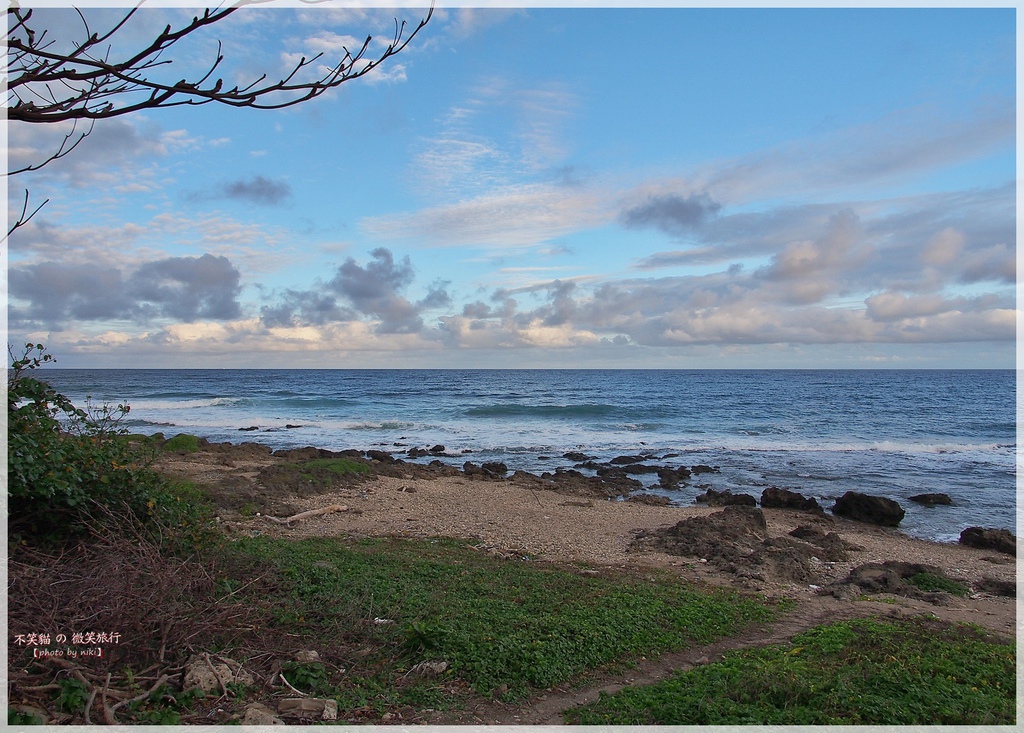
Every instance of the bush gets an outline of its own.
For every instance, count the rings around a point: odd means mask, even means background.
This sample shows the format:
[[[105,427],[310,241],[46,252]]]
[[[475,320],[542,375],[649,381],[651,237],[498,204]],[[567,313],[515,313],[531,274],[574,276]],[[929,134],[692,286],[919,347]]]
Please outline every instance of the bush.
[[[8,496],[11,533],[61,534],[81,528],[84,520],[97,504],[111,509],[128,508],[140,516],[151,514],[161,493],[166,492],[166,482],[148,467],[154,455],[149,443],[128,439],[119,424],[130,408],[126,405],[79,408],[47,383],[32,375],[40,366],[54,361],[41,344],[26,344],[24,356],[16,359],[11,353],[11,369],[8,376]]]

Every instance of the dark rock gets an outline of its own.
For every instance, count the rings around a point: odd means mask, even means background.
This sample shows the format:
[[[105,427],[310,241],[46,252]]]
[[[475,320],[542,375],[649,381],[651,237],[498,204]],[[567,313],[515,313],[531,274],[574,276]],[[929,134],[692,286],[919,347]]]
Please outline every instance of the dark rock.
[[[568,452],[563,454],[563,458],[571,461],[578,462],[592,460],[594,457],[585,454],[580,452]]]
[[[429,455],[431,454],[425,449],[417,447],[412,447],[407,452],[407,457],[414,459]]]
[[[910,496],[909,500],[926,506],[947,505],[952,505],[952,500],[946,493],[928,493],[926,494],[919,494],[914,496]]]
[[[891,561],[882,563],[866,563],[852,569],[847,577],[840,583],[857,585],[866,593],[887,593],[922,598],[923,592],[905,580],[923,573],[927,573],[945,578],[945,572],[940,567],[923,564]]]
[[[699,465],[692,466],[690,470],[693,474],[714,473],[720,472],[718,468],[702,464],[697,464]]]
[[[239,428],[238,430],[243,432],[247,432],[258,431],[260,427],[256,426],[251,426],[247,427]]]
[[[439,444],[434,446],[429,450],[433,454],[443,454],[446,449],[444,445]]]
[[[559,492],[600,498],[625,497],[638,490],[643,488],[642,483],[629,477],[620,469],[611,469],[606,467],[605,475],[595,476],[587,476],[574,469],[557,468],[554,473],[545,472],[540,477],[550,483],[550,487]]]
[[[755,498],[746,494],[735,494],[729,490],[719,491],[709,488],[704,493],[695,497],[695,501],[705,503],[712,507],[727,506],[745,506],[756,507],[757,503]]]
[[[628,474],[646,474],[657,473],[661,470],[659,467],[641,463],[636,463],[623,466],[622,470]]]
[[[659,478],[659,484],[662,488],[671,489],[678,488],[679,484],[689,479],[692,476],[690,470],[684,467],[673,468],[667,467],[662,467],[657,471]]]
[[[508,473],[508,466],[502,462],[490,462],[482,464],[481,468],[487,473],[496,476],[503,476]]]
[[[618,456],[610,460],[610,463],[616,465],[622,465],[639,463],[647,459],[649,456],[641,455],[637,455],[633,456]]]
[[[1016,552],[1016,537],[1006,529],[994,529],[978,527],[971,527],[962,531],[959,540],[960,544],[981,549],[989,549],[1015,556]]]
[[[784,537],[769,538],[763,513],[759,509],[747,506],[728,506],[721,511],[704,517],[695,517],[681,521],[672,527],[638,532],[632,547],[653,547],[669,553],[700,558],[739,578],[762,581],[771,578],[806,582],[814,578],[816,569],[811,558],[822,554],[818,548],[794,538]]]
[[[468,476],[488,476],[489,474],[480,466],[468,461],[463,464],[463,472]]]
[[[392,464],[396,462],[396,460],[391,454],[384,451],[376,450],[367,450],[365,455],[372,460],[375,460],[385,464]]]
[[[760,500],[762,508],[777,508],[807,511],[823,511],[816,499],[805,497],[797,492],[773,486],[763,490]]]
[[[435,475],[439,474],[451,476],[459,473],[457,468],[439,460],[435,459],[429,463],[426,467],[432,471]]]
[[[832,509],[833,514],[849,519],[882,526],[897,527],[906,513],[898,503],[888,498],[872,496],[852,491],[848,491],[838,499]]]
[[[974,591],[1004,597],[1016,597],[1016,586],[1015,582],[996,579],[988,577],[984,577],[974,584]]]
[[[822,551],[817,556],[821,559],[832,562],[844,561],[848,559],[847,551],[863,550],[861,546],[845,541],[835,532],[826,533],[818,528],[807,525],[800,525],[788,534],[794,537],[817,547]]]
[[[287,429],[296,429],[301,428],[304,426],[300,424],[286,424],[285,427]]]

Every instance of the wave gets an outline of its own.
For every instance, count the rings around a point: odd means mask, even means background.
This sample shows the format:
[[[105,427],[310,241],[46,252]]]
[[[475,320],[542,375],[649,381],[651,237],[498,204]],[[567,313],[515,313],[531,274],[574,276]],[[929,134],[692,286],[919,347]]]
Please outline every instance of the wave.
[[[208,398],[178,400],[140,399],[131,401],[131,406],[135,411],[146,410],[186,410],[216,407],[227,407],[252,406],[256,404],[251,398],[235,397],[216,397]]]
[[[469,408],[465,411],[465,415],[471,417],[527,417],[550,418],[599,417],[621,414],[623,410],[617,406],[597,403],[573,405],[542,405],[498,404]]]

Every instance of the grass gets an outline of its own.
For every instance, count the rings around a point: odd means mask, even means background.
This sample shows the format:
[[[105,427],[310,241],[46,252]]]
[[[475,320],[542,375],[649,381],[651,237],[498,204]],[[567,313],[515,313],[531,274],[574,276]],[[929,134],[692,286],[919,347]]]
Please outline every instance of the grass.
[[[345,458],[323,458],[297,463],[285,463],[273,468],[276,475],[296,477],[309,484],[317,487],[326,488],[333,486],[338,483],[338,479],[360,479],[370,476],[374,470],[370,465],[362,461]]]
[[[199,440],[197,436],[183,433],[174,436],[166,441],[162,446],[162,450],[169,452],[179,451],[194,452],[199,449]]]
[[[567,712],[566,721],[571,724],[596,725],[714,725],[718,724],[801,725],[841,724],[846,725],[1007,725],[1015,723],[1015,647],[992,641],[974,627],[947,625],[922,617],[893,623],[871,620],[858,620],[817,627],[794,638],[791,645],[778,645],[728,654],[726,660],[687,671],[655,685],[629,689]]]
[[[956,596],[964,597],[968,595],[970,589],[963,583],[937,574],[926,572],[922,572],[907,578],[907,581],[921,590],[928,592],[937,591],[941,591],[949,593]]]
[[[353,543],[331,538],[294,541],[254,538],[234,542],[234,550],[272,566],[286,583],[274,614],[282,630],[313,642],[326,638],[347,638],[352,646],[373,645],[380,668],[374,680],[356,676],[362,686],[392,688],[394,677],[422,660],[448,661],[450,678],[457,678],[481,694],[499,696],[508,701],[572,680],[591,671],[639,657],[709,642],[737,632],[746,625],[771,619],[778,611],[761,600],[732,593],[693,590],[667,575],[651,577],[586,577],[570,570],[494,558],[456,540],[364,540]]]

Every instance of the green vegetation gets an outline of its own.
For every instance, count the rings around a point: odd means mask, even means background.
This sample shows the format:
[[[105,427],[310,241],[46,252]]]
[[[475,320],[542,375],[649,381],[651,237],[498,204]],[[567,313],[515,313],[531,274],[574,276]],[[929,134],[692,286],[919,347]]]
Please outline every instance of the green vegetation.
[[[197,436],[181,433],[163,443],[162,450],[170,452],[180,451],[189,452],[194,452],[198,450],[200,446],[199,438]]]
[[[1015,647],[994,642],[972,627],[945,625],[925,617],[892,623],[873,620],[857,620],[818,627],[793,638],[792,643],[732,653],[726,660],[685,672],[658,684],[625,690],[567,713],[567,722],[575,724],[657,725],[678,724],[698,725],[739,724],[776,725],[976,725],[1013,724],[1015,720]]]
[[[8,464],[9,536],[15,540],[29,537],[59,539],[86,532],[98,519],[114,514],[145,518],[159,515],[178,525],[199,518],[194,496],[183,499],[181,491],[149,467],[156,454],[151,441],[141,441],[127,434],[119,424],[131,409],[126,404],[78,407],[33,373],[43,365],[55,361],[41,344],[26,344],[23,356],[13,357],[8,377]],[[187,517],[176,519],[183,509]]]
[[[366,463],[344,458],[325,458],[311,460],[300,464],[285,464],[280,467],[282,471],[296,471],[303,480],[318,486],[327,487],[334,485],[338,478],[353,477],[366,477],[372,473],[371,467]]]
[[[234,542],[232,549],[271,564],[287,583],[281,590],[290,603],[277,609],[277,622],[291,633],[314,640],[362,631],[386,654],[396,657],[398,665],[411,665],[427,659],[445,660],[452,671],[482,694],[496,693],[510,700],[564,682],[588,671],[626,660],[723,638],[751,623],[767,621],[775,610],[758,600],[724,592],[699,591],[682,585],[672,576],[593,578],[565,569],[495,559],[457,541],[364,540],[353,544],[339,539],[277,540],[260,537]]]
[[[929,592],[936,591],[941,591],[949,593],[956,596],[964,597],[968,595],[969,589],[965,584],[947,577],[927,572],[923,572],[907,578],[907,581],[921,590]]]

